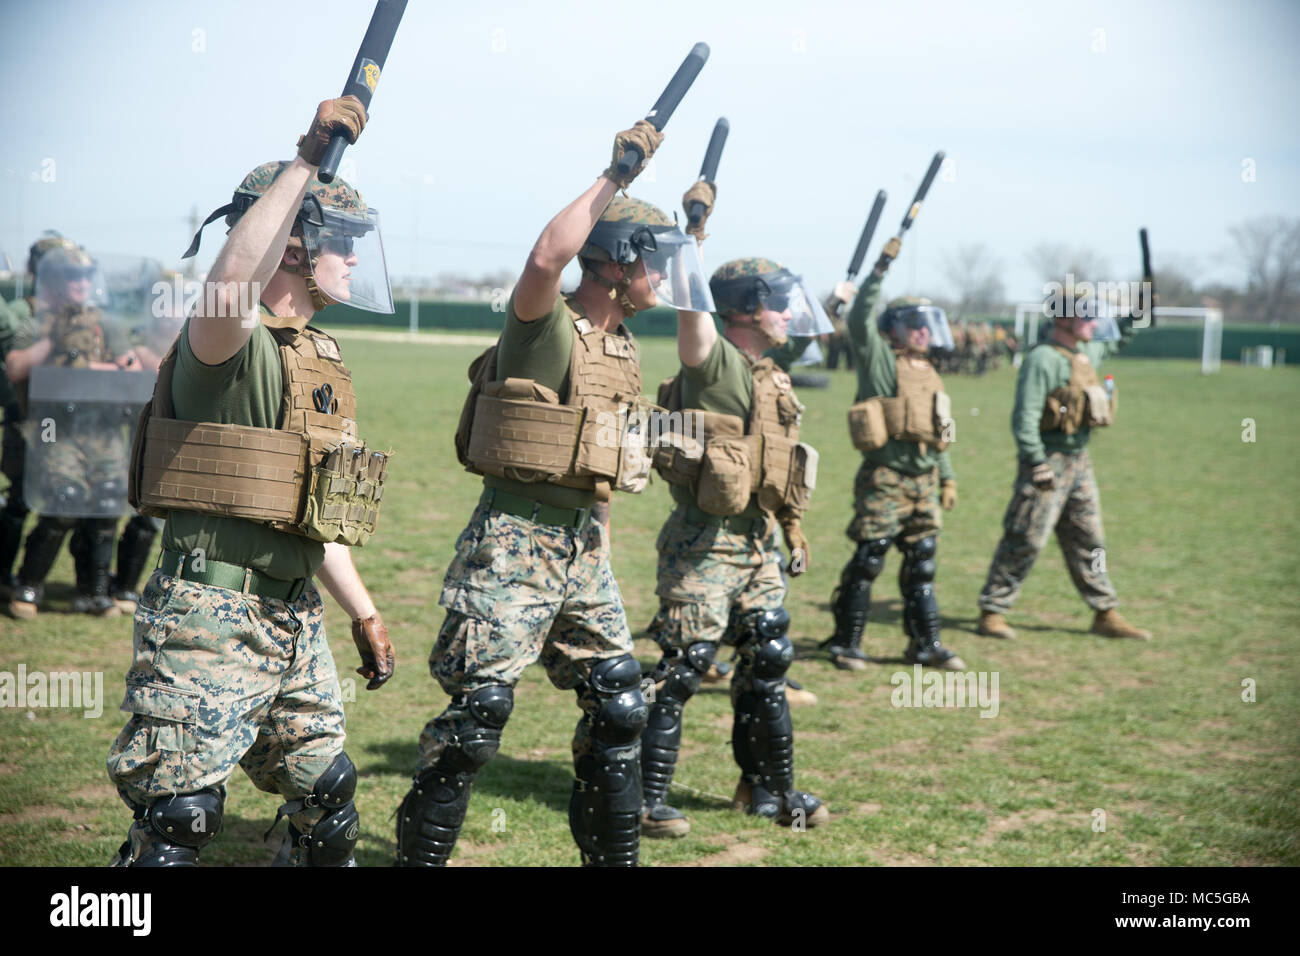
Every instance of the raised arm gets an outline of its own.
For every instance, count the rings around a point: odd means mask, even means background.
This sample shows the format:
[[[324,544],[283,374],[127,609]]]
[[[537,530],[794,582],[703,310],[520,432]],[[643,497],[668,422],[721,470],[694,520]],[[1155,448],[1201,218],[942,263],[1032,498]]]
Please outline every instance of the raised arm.
[[[560,290],[562,270],[580,251],[586,239],[618,189],[625,189],[641,171],[662,141],[663,135],[646,121],[642,120],[616,136],[610,165],[591,187],[562,210],[544,229],[530,253],[514,292],[514,312],[519,321],[531,322],[550,314]],[[616,167],[628,147],[636,147],[644,158],[627,176],[620,176]]]
[[[595,183],[550,221],[535,243],[514,291],[514,309],[519,321],[530,322],[549,314],[559,293],[563,269],[578,253],[618,188],[616,183],[603,174]]]
[[[298,154],[257,201],[237,220],[206,278],[203,298],[188,326],[189,344],[196,358],[207,365],[221,364],[242,349],[256,325],[257,305],[254,301],[250,315],[242,315],[243,304],[250,300],[240,289],[265,287],[279,268],[290,232],[325,147],[334,132],[342,132],[354,143],[365,123],[365,110],[354,96],[321,102],[307,134],[301,141]]]

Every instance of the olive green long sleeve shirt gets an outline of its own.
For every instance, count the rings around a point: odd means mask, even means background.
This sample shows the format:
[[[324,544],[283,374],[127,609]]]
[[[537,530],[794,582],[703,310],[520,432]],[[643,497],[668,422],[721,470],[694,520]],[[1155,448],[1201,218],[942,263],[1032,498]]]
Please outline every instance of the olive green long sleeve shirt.
[[[858,378],[857,403],[877,396],[895,397],[897,388],[896,357],[893,349],[880,333],[872,315],[881,292],[882,278],[872,272],[863,284],[849,309],[846,320],[847,329],[854,352]],[[903,474],[916,476],[930,472],[937,467],[941,481],[956,481],[947,451],[939,452],[927,444],[923,452],[920,443],[890,439],[881,449],[863,452],[864,460],[874,464],[885,465]]]
[[[1089,442],[1091,430],[1086,424],[1070,436],[1059,430],[1044,432],[1039,429],[1047,397],[1053,391],[1068,384],[1070,377],[1070,360],[1049,342],[1038,344],[1026,354],[1019,373],[1011,421],[1011,428],[1020,460],[1032,466],[1044,461],[1049,454],[1059,452],[1074,454],[1084,450]],[[1120,322],[1122,337],[1119,342],[1078,342],[1073,351],[1085,353],[1095,369],[1099,369],[1106,359],[1116,354],[1132,336],[1131,319]]]

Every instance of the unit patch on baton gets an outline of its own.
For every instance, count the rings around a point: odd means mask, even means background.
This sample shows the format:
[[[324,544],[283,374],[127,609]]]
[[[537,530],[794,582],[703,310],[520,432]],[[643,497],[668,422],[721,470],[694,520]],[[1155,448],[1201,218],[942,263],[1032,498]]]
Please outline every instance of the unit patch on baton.
[[[379,65],[372,60],[363,57],[357,76],[355,78],[355,82],[364,83],[373,94],[381,72]]]

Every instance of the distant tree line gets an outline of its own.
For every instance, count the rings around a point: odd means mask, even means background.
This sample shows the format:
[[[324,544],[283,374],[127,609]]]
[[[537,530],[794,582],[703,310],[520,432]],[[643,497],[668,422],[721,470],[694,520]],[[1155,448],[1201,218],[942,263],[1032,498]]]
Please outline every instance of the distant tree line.
[[[1269,215],[1231,227],[1232,255],[1247,271],[1245,288],[1218,282],[1198,282],[1195,261],[1166,259],[1154,249],[1156,287],[1161,306],[1218,306],[1228,322],[1300,323],[1300,219]],[[959,246],[944,255],[943,270],[952,294],[943,303],[958,317],[1005,313],[1011,308],[1000,274],[1004,265],[985,244],[976,242]],[[1061,243],[1041,243],[1026,254],[1027,263],[1044,282],[1061,281],[1069,273],[1081,281],[1117,281],[1140,278],[1136,247],[1133,266],[1112,274],[1105,259],[1089,248]]]

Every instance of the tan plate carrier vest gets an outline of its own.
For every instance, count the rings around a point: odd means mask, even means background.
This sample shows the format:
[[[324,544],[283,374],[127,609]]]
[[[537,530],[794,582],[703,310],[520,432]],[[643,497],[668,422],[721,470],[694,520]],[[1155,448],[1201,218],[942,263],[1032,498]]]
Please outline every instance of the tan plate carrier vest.
[[[1114,422],[1115,403],[1099,382],[1095,368],[1085,353],[1071,350],[1054,342],[1047,343],[1070,361],[1070,378],[1066,385],[1059,387],[1048,395],[1040,422],[1040,431],[1060,430],[1067,436],[1072,435],[1085,426],[1092,428],[1109,426]]]
[[[854,447],[864,451],[873,451],[883,447],[890,439],[920,443],[923,453],[927,444],[942,453],[955,438],[955,422],[952,417],[950,399],[944,391],[941,377],[928,361],[919,367],[903,352],[896,352],[896,397],[875,396],[852,405],[848,411],[849,430]]]
[[[285,389],[277,428],[176,420],[171,385],[178,343],[174,343],[161,364],[152,401],[142,410],[136,433],[129,476],[128,501],[143,514],[164,517],[171,509],[252,520],[281,531],[328,543],[362,546],[374,532],[390,453],[372,452],[356,436],[356,404],[350,376],[334,339],[309,326],[300,334],[289,328],[267,328],[279,345]],[[328,409],[317,407],[329,390]]]
[[[103,330],[101,325],[102,313],[97,308],[66,308],[60,311],[46,310],[37,314],[36,321],[40,323],[40,338],[49,338],[52,344],[47,364],[58,367],[88,368],[92,362],[111,362],[115,357],[106,353]],[[14,395],[22,416],[27,414],[29,378],[13,385]]]
[[[682,374],[659,384],[658,401],[668,411],[660,428],[654,454],[654,468],[668,482],[690,489],[701,511],[719,516],[736,515],[746,510],[754,494],[761,509],[770,513],[782,512],[797,517],[806,510],[817,479],[818,452],[798,439],[803,406],[792,391],[789,376],[768,357],[750,365],[753,382],[753,401],[748,422],[735,415],[682,408]]]
[[[469,367],[470,386],[456,434],[457,457],[470,472],[530,483],[551,482],[561,486],[594,491],[598,500],[608,500],[611,490],[639,493],[646,486],[650,469],[648,438],[650,417],[657,408],[640,395],[641,379],[636,343],[624,326],[611,334],[594,326],[566,300],[575,329],[568,392],[562,400],[554,390],[527,378],[497,379],[496,361],[499,342],[480,355]]]

